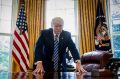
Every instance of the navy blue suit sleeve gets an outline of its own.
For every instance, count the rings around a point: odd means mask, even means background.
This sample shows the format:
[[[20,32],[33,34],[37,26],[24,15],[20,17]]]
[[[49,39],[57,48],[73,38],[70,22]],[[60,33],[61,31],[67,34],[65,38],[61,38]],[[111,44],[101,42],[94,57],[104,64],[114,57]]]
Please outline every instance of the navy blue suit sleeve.
[[[43,31],[41,31],[40,35],[36,43],[34,51],[35,55],[34,53],[34,63],[38,61],[42,61],[43,51],[44,44],[43,41],[44,43],[44,38]]]
[[[73,41],[71,37],[71,35],[72,34],[68,33],[68,48],[70,51],[73,57],[74,61],[79,60],[80,60],[80,55]]]

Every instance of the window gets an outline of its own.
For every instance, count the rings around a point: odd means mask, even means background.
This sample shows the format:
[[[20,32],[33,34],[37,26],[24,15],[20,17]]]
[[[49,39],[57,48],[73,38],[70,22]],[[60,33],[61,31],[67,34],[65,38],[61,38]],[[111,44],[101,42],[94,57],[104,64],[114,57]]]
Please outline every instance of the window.
[[[12,15],[12,11],[15,11],[13,9],[13,5],[12,5],[14,2],[17,3],[16,1],[18,0],[0,0],[0,71],[10,71],[11,55],[12,43],[11,39],[12,41],[12,23],[14,23],[13,20]]]
[[[9,69],[9,60],[10,50],[10,46],[11,32],[11,22],[12,8],[12,0],[0,0],[0,72],[1,70],[4,71],[8,71]]]
[[[75,43],[78,49],[79,44],[78,46],[79,42],[78,44],[78,34],[77,30],[78,30],[76,18],[77,13],[76,15],[77,11],[76,13],[77,9],[76,11],[77,7],[77,2],[76,1],[78,0],[46,0],[46,23],[45,24],[46,28],[50,28],[51,26],[51,22],[52,18],[56,17],[60,17],[63,18],[64,22],[64,28],[63,29],[67,31],[71,32],[71,33],[73,40]]]
[[[120,58],[120,42],[119,44],[120,40],[120,0],[107,0],[108,8],[108,13],[111,12],[109,13],[111,14],[107,14],[111,16],[107,18],[109,18],[110,31],[111,35],[112,49],[113,54],[114,52],[114,57],[116,57]]]

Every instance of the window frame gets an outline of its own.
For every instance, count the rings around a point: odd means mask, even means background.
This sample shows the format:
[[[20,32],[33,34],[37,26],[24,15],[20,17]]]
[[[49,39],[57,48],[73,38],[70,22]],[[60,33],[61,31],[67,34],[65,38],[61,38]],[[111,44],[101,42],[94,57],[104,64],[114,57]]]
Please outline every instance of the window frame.
[[[10,48],[8,53],[9,57],[9,61],[8,64],[9,62],[8,72],[11,72],[12,70],[12,66],[11,68],[12,64],[12,48],[13,40],[13,36],[14,30],[16,26],[17,15],[18,11],[18,0],[12,0],[12,4],[11,9],[12,10],[11,13],[11,21],[10,19],[11,23],[11,33],[4,33],[0,32],[0,36],[5,36],[10,37],[10,46],[9,44]]]
[[[118,58],[118,56],[115,56],[119,54],[120,54],[120,53],[116,53],[119,52],[120,52],[120,49],[116,49],[113,45],[114,45],[114,40],[113,36],[117,36],[115,35],[119,36],[118,35],[120,36],[120,30],[119,32],[115,31],[114,33],[112,25],[114,24],[113,21],[113,20],[117,20],[114,18],[112,20],[112,18],[111,6],[116,5],[116,4],[111,4],[111,0],[106,0],[107,11],[106,12],[107,17],[108,21],[108,26],[110,27],[108,27],[110,31],[109,30],[111,41],[111,45],[113,56],[113,57]],[[118,20],[120,21],[120,17]],[[119,24],[120,24],[120,23],[119,22]],[[119,55],[119,57],[120,57],[120,56]],[[117,4],[117,5],[118,5],[118,4]],[[119,4],[119,5],[120,5],[120,4]]]

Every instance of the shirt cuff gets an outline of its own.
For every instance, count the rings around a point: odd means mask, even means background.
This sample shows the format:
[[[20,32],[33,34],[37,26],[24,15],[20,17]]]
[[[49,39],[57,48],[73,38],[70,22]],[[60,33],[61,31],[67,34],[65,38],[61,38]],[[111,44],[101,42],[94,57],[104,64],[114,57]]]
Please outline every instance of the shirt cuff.
[[[42,61],[38,61],[33,64],[37,65],[38,63],[42,63]]]
[[[81,63],[81,61],[80,60],[76,60],[75,63]]]

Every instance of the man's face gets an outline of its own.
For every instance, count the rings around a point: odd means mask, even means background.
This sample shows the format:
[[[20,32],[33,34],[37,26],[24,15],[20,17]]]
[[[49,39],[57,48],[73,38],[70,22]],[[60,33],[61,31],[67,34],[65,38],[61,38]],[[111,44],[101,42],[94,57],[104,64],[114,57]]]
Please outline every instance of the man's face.
[[[55,34],[60,34],[62,32],[63,26],[61,24],[57,23],[55,23],[52,27]]]

